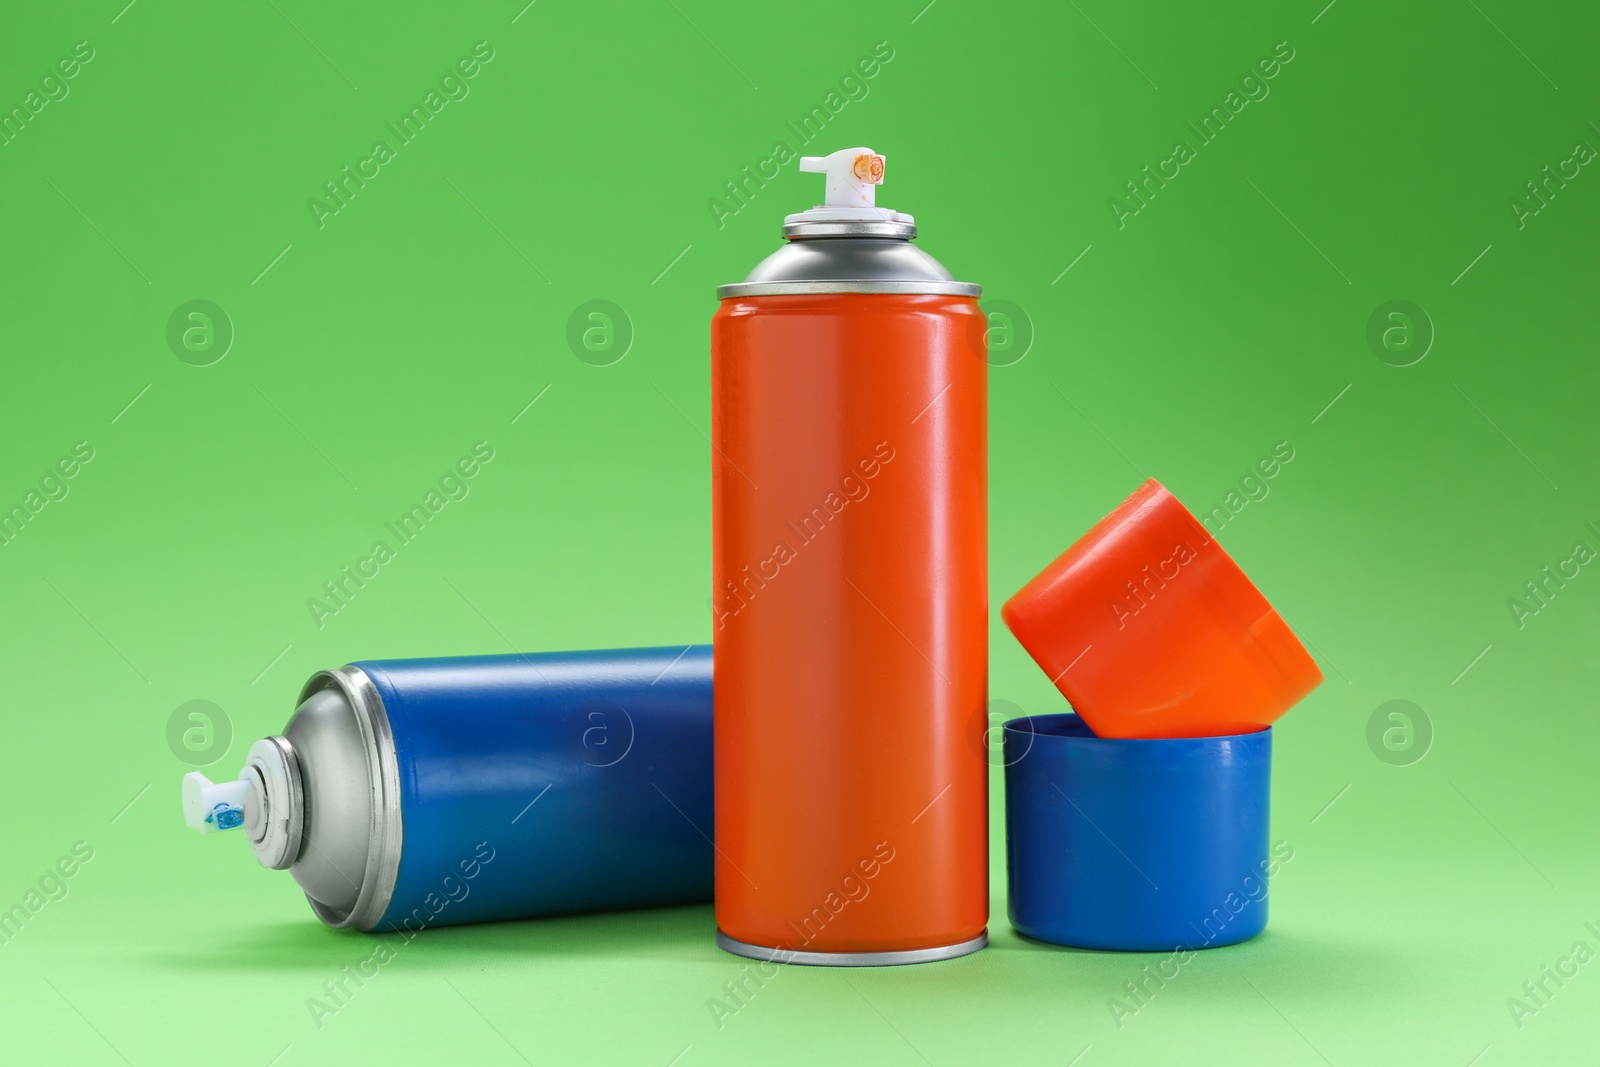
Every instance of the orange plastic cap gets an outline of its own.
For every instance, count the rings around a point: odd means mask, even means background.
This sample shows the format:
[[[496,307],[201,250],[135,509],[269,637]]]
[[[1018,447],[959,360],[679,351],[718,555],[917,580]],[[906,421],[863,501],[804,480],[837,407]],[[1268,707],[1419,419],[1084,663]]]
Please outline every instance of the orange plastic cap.
[[[1152,478],[1006,602],[1001,613],[1006,625],[1098,736],[1124,738],[1200,737],[1249,732],[1269,726],[1324,680],[1321,671],[1281,617],[1210,534],[1174,496]]]

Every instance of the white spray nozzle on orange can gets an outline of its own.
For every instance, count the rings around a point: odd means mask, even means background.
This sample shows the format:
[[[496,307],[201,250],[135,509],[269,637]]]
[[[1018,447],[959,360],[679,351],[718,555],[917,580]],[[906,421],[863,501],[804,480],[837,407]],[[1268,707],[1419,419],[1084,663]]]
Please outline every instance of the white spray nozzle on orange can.
[[[883,182],[885,157],[866,147],[839,150],[826,156],[806,156],[800,158],[800,171],[812,173],[822,173],[827,176],[824,206],[830,208],[875,207],[875,187]]]
[[[909,226],[915,223],[913,216],[875,205],[876,188],[884,179],[885,157],[866,146],[842,149],[823,156],[802,156],[798,162],[801,172],[824,174],[826,178],[824,202],[806,211],[786,216],[785,224],[820,223],[887,222]]]

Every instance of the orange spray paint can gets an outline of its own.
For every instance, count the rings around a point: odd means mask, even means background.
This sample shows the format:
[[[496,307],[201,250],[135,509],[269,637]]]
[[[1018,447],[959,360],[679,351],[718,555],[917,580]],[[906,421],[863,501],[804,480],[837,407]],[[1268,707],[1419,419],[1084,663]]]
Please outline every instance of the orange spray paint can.
[[[827,203],[785,219],[786,244],[738,284],[722,286],[712,328],[713,569],[717,940],[724,949],[756,959],[831,965],[897,964],[958,957],[987,943],[987,760],[972,738],[975,719],[987,726],[986,451],[986,326],[975,285],[956,281],[937,261],[913,246],[913,218],[873,205],[884,157],[862,147],[801,160],[801,169],[827,174]]]

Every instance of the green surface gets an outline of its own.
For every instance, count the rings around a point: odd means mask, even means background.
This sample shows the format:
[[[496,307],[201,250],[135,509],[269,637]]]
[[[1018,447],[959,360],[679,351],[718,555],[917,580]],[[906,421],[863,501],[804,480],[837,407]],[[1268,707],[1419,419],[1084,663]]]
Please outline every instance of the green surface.
[[[410,5],[101,3],[8,6],[0,38],[0,105],[29,115],[1,151],[0,504],[39,508],[0,552],[0,637],[7,691],[0,905],[39,906],[0,949],[0,1046],[8,1063],[570,1062],[1177,1063],[1594,1063],[1600,1032],[1600,963],[1586,962],[1517,1020],[1507,1002],[1583,943],[1600,951],[1595,712],[1600,535],[1595,314],[1600,15],[1592,4],[1465,2],[1121,6],[1096,0],[1059,5],[660,2]],[[809,152],[870,143],[890,159],[880,202],[918,215],[926,247],[1033,331],[1026,357],[992,371],[992,588],[996,605],[1142,480],[1156,475],[1197,511],[1223,505],[1259,459],[1287,441],[1295,457],[1223,526],[1221,540],[1314,648],[1329,680],[1280,725],[1273,834],[1295,848],[1274,884],[1271,927],[1255,943],[1203,953],[1119,1027],[1108,1004],[1151,958],[1023,944],[1005,922],[1003,838],[993,835],[993,947],[963,961],[873,973],[788,968],[719,1028],[707,1006],[741,965],[712,947],[710,907],[431,932],[404,946],[319,1029],[307,1001],[374,953],[374,940],[319,927],[287,876],[257,869],[240,839],[198,838],[182,826],[168,720],[187,701],[213,701],[234,731],[210,771],[233,774],[250,740],[281,727],[306,674],[356,658],[661,644],[709,638],[708,324],[715,284],[737,280],[776,244],[780,215],[815,202],[821,179],[787,172],[717,213],[708,203],[746,164],[757,168],[815,105],[830,117]],[[481,440],[495,458],[338,613],[317,619],[306,603]],[[1064,705],[994,616],[992,695],[1038,713]],[[592,299],[624,308],[632,343],[619,363],[568,348],[568,316]],[[1432,747],[1377,758],[1368,719],[1391,700],[1413,701],[1431,722]],[[1420,363],[1401,332],[1369,348],[1368,317],[1395,299],[1421,306],[1437,334]],[[491,52],[408,144],[388,131],[482,40]],[[234,335],[224,359],[201,331],[169,348],[168,318],[193,299],[223,308]],[[348,165],[373,175],[337,213],[307,206]],[[1188,129],[1236,90],[1247,102],[1210,144]],[[1178,171],[1138,212],[1122,188],[1147,166]],[[93,57],[64,82],[39,82],[83,40]],[[1537,202],[1524,187],[1548,166],[1571,177]],[[840,81],[877,48],[893,56],[862,81]],[[1244,79],[1277,49],[1294,56],[1267,81]],[[1541,579],[1550,591],[1520,614],[1507,603]],[[44,480],[83,441],[71,479]]]

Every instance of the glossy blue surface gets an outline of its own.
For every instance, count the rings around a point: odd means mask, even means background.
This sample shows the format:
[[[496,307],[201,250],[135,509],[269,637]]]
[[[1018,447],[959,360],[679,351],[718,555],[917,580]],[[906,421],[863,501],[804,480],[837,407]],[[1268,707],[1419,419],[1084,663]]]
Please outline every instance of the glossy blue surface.
[[[1100,739],[1076,715],[1052,715],[1013,720],[1004,725],[1009,916],[1016,930],[1033,939],[1086,948],[1132,951],[1171,951],[1233,944],[1257,935],[1267,924],[1267,881],[1287,855],[1268,849],[1271,731],[1221,737],[1172,739]]]
[[[359,662],[380,694],[391,726],[399,769],[403,844],[395,893],[377,929],[417,929],[437,925],[705,901],[712,898],[712,658],[709,646],[675,648]]]

